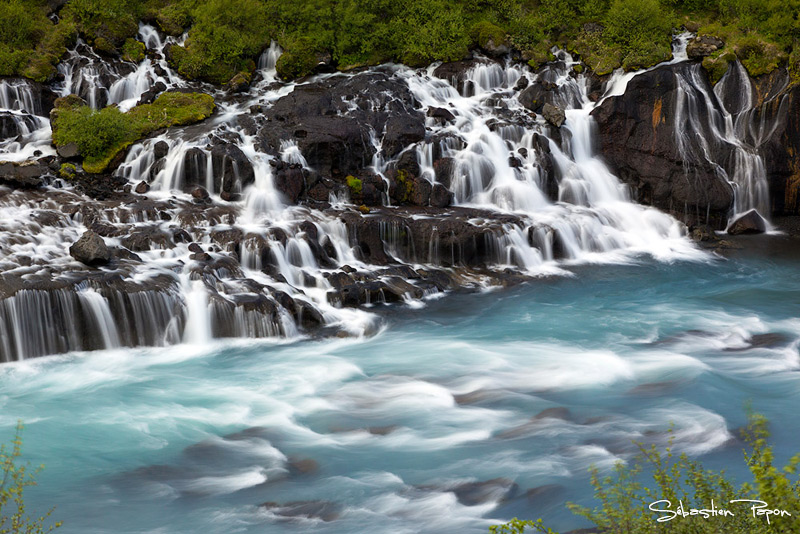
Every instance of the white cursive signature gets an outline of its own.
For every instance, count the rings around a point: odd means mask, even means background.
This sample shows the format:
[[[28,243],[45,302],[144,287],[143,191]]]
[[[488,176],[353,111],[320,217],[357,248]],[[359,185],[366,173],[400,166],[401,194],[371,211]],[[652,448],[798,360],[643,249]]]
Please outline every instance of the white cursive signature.
[[[677,509],[673,510],[671,501],[665,499],[650,503],[649,508],[652,511],[662,515],[656,519],[657,522],[667,522],[679,517],[685,518],[691,516],[698,516],[706,519],[712,517],[733,517],[736,515],[732,511],[722,508],[717,508],[713,500],[711,500],[710,508],[703,508],[699,509],[695,508],[684,509],[683,501],[679,500]],[[729,504],[734,503],[752,503],[750,509],[753,517],[764,517],[769,525],[771,516],[780,517],[792,516],[792,514],[786,510],[775,508],[768,508],[768,503],[760,500],[742,499],[729,500]],[[662,505],[666,506],[659,508]]]

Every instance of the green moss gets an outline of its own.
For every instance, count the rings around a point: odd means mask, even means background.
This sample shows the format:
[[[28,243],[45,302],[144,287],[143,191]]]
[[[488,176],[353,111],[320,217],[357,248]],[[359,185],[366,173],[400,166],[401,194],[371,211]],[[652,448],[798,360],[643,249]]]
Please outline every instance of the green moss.
[[[474,43],[480,47],[484,48],[488,45],[490,41],[496,46],[498,46],[506,40],[506,32],[498,26],[488,21],[484,20],[474,25],[470,31],[470,35]]]
[[[145,59],[145,44],[135,39],[128,38],[125,42],[122,49],[122,58],[127,61],[138,63]]]
[[[173,126],[190,124],[207,118],[215,108],[214,100],[210,95],[195,93],[166,92],[161,95],[151,104],[137,106],[126,113],[121,113],[117,107],[108,107],[98,111],[93,110],[77,97],[73,95],[69,97],[58,99],[50,120],[53,126],[53,141],[56,146],[62,146],[72,142],[76,143],[83,158],[83,168],[90,173],[102,173],[115,157],[134,142],[159,129]]]
[[[346,178],[346,182],[352,194],[359,197],[362,193],[362,181],[359,179],[349,174]]]
[[[715,52],[709,56],[703,59],[702,65],[707,71],[712,84],[716,84],[728,70],[730,62],[734,61],[736,58],[735,54],[727,48],[724,48]]]
[[[735,53],[751,76],[756,77],[766,74],[776,69],[782,63],[786,61],[787,55],[774,43],[767,40],[761,36],[755,33],[750,33],[738,40],[734,45]]]
[[[61,15],[63,19],[74,23],[81,34],[83,34],[96,50],[102,53],[115,55],[120,52],[127,39],[135,37],[138,32],[138,20],[142,13],[143,3],[137,0],[70,0],[62,10]]]
[[[65,163],[61,165],[59,172],[59,176],[63,179],[68,180],[72,180],[75,178],[77,170],[75,165],[70,163]]]
[[[74,41],[75,28],[68,20],[56,25],[47,18],[48,9],[44,3],[36,0],[6,0],[0,3],[0,76],[25,76],[44,83],[56,73],[55,65],[61,56],[65,53],[67,45]]]
[[[312,70],[317,66],[318,62],[310,41],[306,40],[299,40],[290,44],[280,57],[276,65],[276,70],[279,77],[285,80],[289,80],[305,76],[311,74]]]
[[[531,68],[537,69],[548,62],[556,59],[551,50],[553,46],[549,40],[544,40],[540,42],[533,48],[527,50],[523,53],[523,57]]]
[[[571,45],[572,50],[579,55],[584,63],[592,69],[592,71],[599,75],[606,75],[611,73],[616,69],[622,67],[623,52],[619,46],[610,44],[604,40],[599,32],[582,32],[576,40]]]

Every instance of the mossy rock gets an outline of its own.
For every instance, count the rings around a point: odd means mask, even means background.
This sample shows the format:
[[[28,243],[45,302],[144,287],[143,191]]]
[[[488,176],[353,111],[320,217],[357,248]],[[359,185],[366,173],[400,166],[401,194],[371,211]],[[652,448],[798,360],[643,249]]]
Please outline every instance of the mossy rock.
[[[736,55],[727,47],[726,47],[703,59],[702,65],[707,71],[712,84],[716,84],[724,75],[727,71],[731,62],[736,60]]]
[[[318,64],[316,56],[312,48],[304,43],[297,43],[287,48],[280,57],[276,65],[276,70],[279,77],[284,80],[290,80],[309,75]]]
[[[86,172],[94,174],[103,172],[130,145],[154,131],[172,126],[193,124],[210,116],[215,108],[214,98],[209,95],[198,93],[164,92],[153,103],[137,106],[124,114],[115,107],[108,107],[98,111],[90,109],[81,99],[74,95],[57,99],[51,117],[54,144],[59,147],[75,142],[83,158],[83,167]]]
[[[115,55],[117,51],[113,43],[104,37],[97,37],[92,44],[94,50],[100,54],[107,55]]]
[[[496,47],[506,41],[506,32],[498,26],[488,21],[483,20],[474,25],[470,32],[470,36],[473,40],[474,44],[482,48],[486,48],[491,41]]]
[[[629,71],[637,70],[651,67],[668,60],[672,57],[671,47],[666,43],[654,42],[630,51],[622,60],[622,66],[624,70]]]
[[[59,177],[66,180],[70,181],[74,179],[76,175],[77,171],[76,166],[71,163],[65,163],[61,165],[59,172]]]
[[[596,31],[589,32],[583,31],[574,41],[570,43],[569,48],[581,57],[582,61],[596,74],[601,76],[610,74],[615,70],[622,67],[623,54],[621,49],[617,46],[606,43],[602,38],[601,33]]]
[[[139,63],[145,59],[145,44],[135,39],[130,38],[125,41],[122,50],[122,58],[123,60],[135,63]]]

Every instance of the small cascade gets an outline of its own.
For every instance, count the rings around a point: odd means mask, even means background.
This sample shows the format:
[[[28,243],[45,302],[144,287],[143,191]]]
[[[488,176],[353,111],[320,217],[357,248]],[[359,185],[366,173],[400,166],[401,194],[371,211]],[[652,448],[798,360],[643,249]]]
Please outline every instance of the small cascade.
[[[735,202],[731,219],[748,211],[754,209],[767,219],[770,212],[768,186],[764,161],[759,151],[759,144],[768,137],[751,135],[751,126],[754,121],[755,99],[751,82],[743,66],[736,60],[719,83],[711,91],[702,73],[700,65],[692,65],[676,71],[679,89],[675,119],[677,141],[682,156],[688,164],[708,163],[716,169],[720,177],[730,182],[734,189]]]
[[[33,115],[37,115],[41,113],[41,103],[30,82],[24,79],[2,79],[0,82],[0,109],[18,111]]]
[[[257,68],[261,75],[264,83],[271,83],[278,80],[276,69],[277,62],[282,52],[282,50],[276,41],[272,41],[269,46],[260,56],[257,64]]]
[[[49,120],[43,114],[41,96],[31,83],[23,79],[5,79],[0,81],[0,152],[4,161],[24,161],[33,157],[51,155],[56,152],[51,145],[51,130]]]

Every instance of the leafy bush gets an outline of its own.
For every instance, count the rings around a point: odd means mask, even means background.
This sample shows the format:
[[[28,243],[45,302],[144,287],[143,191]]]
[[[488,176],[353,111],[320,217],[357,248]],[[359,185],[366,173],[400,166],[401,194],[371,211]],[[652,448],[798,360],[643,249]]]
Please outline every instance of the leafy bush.
[[[172,126],[190,124],[207,118],[215,108],[214,100],[210,95],[195,93],[166,92],[159,96],[153,103],[137,106],[126,113],[121,113],[117,107],[108,107],[98,111],[90,108],[75,95],[56,100],[56,107],[51,117],[53,129],[53,142],[59,147],[72,143],[76,144],[83,159],[83,169],[90,173],[101,173],[120,152],[136,141],[156,130]]]
[[[63,10],[62,15],[65,19],[74,21],[78,29],[97,50],[104,53],[113,54],[120,49],[128,38],[135,37],[138,31],[138,21],[141,14],[142,3],[135,0],[70,0]]]
[[[10,449],[5,445],[0,446],[0,464],[2,471],[2,477],[0,481],[0,533],[41,534],[52,531],[63,525],[60,521],[46,527],[45,524],[49,519],[53,511],[52,509],[44,515],[37,518],[27,514],[24,496],[24,488],[36,485],[35,476],[44,466],[31,470],[29,465],[20,464],[22,442],[21,435],[23,427],[19,422]]]
[[[200,78],[216,83],[225,83],[244,68],[269,42],[269,30],[265,23],[267,19],[265,6],[258,0],[212,0],[199,4],[193,13],[195,26],[190,30],[186,44],[186,53],[175,57],[179,71],[191,78]],[[248,70],[255,68],[253,64]]]
[[[645,534],[665,531],[665,525],[655,519],[669,516],[659,510],[677,510],[679,500],[685,511],[709,509],[712,499],[716,508],[730,510],[735,515],[715,516],[684,521],[678,520],[668,522],[668,532],[675,534],[766,534],[797,533],[800,529],[797,519],[800,494],[800,481],[797,476],[800,455],[796,455],[782,468],[775,467],[773,449],[768,443],[767,421],[763,416],[752,415],[744,437],[751,449],[743,454],[754,481],[738,485],[723,473],[704,469],[698,461],[691,460],[684,454],[675,456],[670,445],[663,454],[653,446],[647,447],[640,444],[640,452],[631,466],[619,462],[611,476],[601,477],[594,467],[591,471],[596,498],[601,506],[592,509],[570,503],[568,507],[575,513],[591,521],[599,531],[608,534]],[[550,530],[545,528],[540,520],[534,522],[515,519],[506,524],[490,527],[492,533],[517,534],[529,527],[538,532],[555,534]],[[765,517],[750,513],[750,504],[729,502],[737,499],[759,500],[768,503],[770,509],[787,510],[792,516],[771,516],[768,524]],[[640,481],[645,468],[652,474],[653,486],[644,486]],[[657,507],[651,511],[651,504]]]
[[[671,37],[673,22],[673,15],[662,7],[657,0],[614,0],[604,19],[605,27],[602,35],[609,43],[619,46],[623,55],[622,65],[628,70],[649,66],[669,58],[671,54]]]

